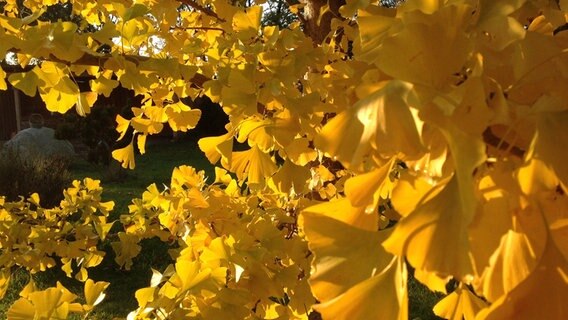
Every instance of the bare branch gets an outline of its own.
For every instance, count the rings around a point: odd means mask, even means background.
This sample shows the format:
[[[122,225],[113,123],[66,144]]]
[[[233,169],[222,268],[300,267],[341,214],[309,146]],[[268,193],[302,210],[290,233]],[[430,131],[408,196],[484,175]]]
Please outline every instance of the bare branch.
[[[495,135],[489,126],[483,133],[483,139],[485,143],[496,148],[500,150],[508,151],[512,155],[523,158],[526,151],[521,148],[515,145],[511,145],[502,139]]]

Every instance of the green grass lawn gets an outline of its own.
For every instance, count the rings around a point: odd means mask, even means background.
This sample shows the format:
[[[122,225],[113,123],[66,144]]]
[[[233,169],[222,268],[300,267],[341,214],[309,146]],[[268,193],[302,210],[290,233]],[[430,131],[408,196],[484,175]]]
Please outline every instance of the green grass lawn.
[[[141,198],[143,192],[151,183],[156,183],[159,189],[163,189],[165,185],[169,185],[172,172],[175,167],[182,165],[189,165],[199,170],[204,170],[206,175],[214,179],[214,169],[197,146],[196,141],[186,140],[173,142],[168,140],[158,139],[148,141],[145,154],[136,156],[136,169],[125,171],[126,176],[121,180],[116,180],[109,176],[106,168],[82,161],[75,164],[72,169],[74,178],[79,179],[89,177],[101,179],[104,190],[103,195],[103,200],[113,200],[116,205],[110,217],[118,219],[120,215],[128,213],[128,206],[134,198]],[[168,246],[157,239],[142,240],[142,252],[135,260],[131,270],[120,270],[114,261],[114,252],[108,242],[104,249],[108,256],[101,265],[90,272],[92,278],[97,281],[103,280],[112,283],[106,291],[107,296],[92,316],[93,319],[111,319],[115,317],[125,317],[128,312],[136,309],[137,305],[134,294],[137,289],[149,286],[151,275],[151,268],[163,270],[171,260],[167,252]],[[115,228],[119,229],[120,225],[116,223]]]
[[[115,208],[112,214],[118,216],[128,212],[128,206],[133,198],[141,197],[143,191],[152,183],[156,183],[159,189],[163,189],[163,185],[169,185],[171,174],[174,168],[181,165],[189,165],[199,170],[204,170],[206,175],[214,179],[214,168],[199,149],[196,142],[187,140],[173,142],[163,139],[148,139],[145,155],[136,155],[136,168],[132,170],[124,170],[125,178],[116,180],[114,176],[109,178],[108,169],[101,165],[94,165],[84,160],[77,160],[71,167],[73,179],[81,179],[89,177],[101,180],[104,190],[102,198],[115,201]]]
[[[128,213],[128,206],[133,198],[140,198],[145,189],[152,183],[156,183],[159,189],[163,189],[169,182],[173,168],[182,165],[190,165],[199,170],[204,170],[210,181],[214,180],[214,170],[193,140],[173,142],[162,139],[148,141],[146,155],[136,155],[136,170],[128,171],[123,179],[113,179],[108,176],[108,169],[101,165],[95,165],[83,160],[76,160],[71,167],[71,172],[74,179],[89,177],[102,180],[104,202],[112,200],[116,203],[110,219],[118,219],[120,215]],[[121,270],[114,261],[114,253],[108,240],[101,245],[107,255],[101,265],[89,270],[90,278],[96,281],[107,281],[112,283],[106,291],[106,298],[88,319],[112,319],[116,317],[125,318],[128,312],[136,309],[137,305],[134,294],[137,289],[148,286],[151,278],[151,268],[162,271],[171,260],[167,253],[168,246],[155,238],[142,241],[142,253],[135,259],[131,271]],[[434,304],[439,300],[440,296],[434,294],[411,277],[409,281],[410,319],[437,319],[431,311]],[[58,281],[80,296],[84,285],[73,279],[68,279],[59,268],[53,268],[45,272],[34,275],[34,279],[40,288],[52,286]],[[18,294],[29,279],[29,275],[21,269],[13,274],[8,294],[0,303],[0,318],[5,318],[5,313],[13,302],[18,298]],[[120,225],[116,223],[111,232],[120,232]]]

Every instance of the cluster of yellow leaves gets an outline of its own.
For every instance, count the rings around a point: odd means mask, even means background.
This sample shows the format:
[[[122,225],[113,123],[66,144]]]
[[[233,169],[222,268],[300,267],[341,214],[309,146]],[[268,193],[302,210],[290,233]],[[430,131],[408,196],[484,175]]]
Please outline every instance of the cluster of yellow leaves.
[[[98,181],[87,178],[82,182],[75,180],[72,186],[64,191],[64,198],[59,207],[49,209],[41,207],[39,195],[33,193],[28,199],[10,203],[0,196],[0,266],[2,270],[0,274],[0,297],[4,296],[9,285],[12,269],[23,268],[33,274],[57,266],[56,259],[61,261],[61,268],[69,278],[73,276],[80,281],[87,281],[86,290],[91,291],[92,281],[88,277],[87,269],[99,265],[102,261],[105,253],[97,248],[98,242],[105,239],[113,223],[106,220],[114,205],[114,202],[101,202],[102,189]],[[23,319],[23,314],[37,312],[38,316],[46,312],[68,312],[68,306],[60,306],[72,300],[65,289],[61,287],[52,292],[36,293],[32,283],[21,294],[23,300],[14,308],[14,319]],[[48,305],[43,304],[45,299],[44,294],[55,298],[46,300]],[[100,293],[103,285],[99,284],[96,290]],[[88,305],[98,299],[98,293],[93,301],[88,300]],[[37,309],[27,307],[30,303]],[[91,310],[80,307],[85,311]]]
[[[136,295],[140,308],[129,315],[130,319],[162,319],[196,317],[211,319],[233,318],[246,319],[286,319],[305,318],[311,305],[315,302],[306,281],[310,267],[306,243],[297,234],[295,228],[295,212],[301,204],[292,201],[287,204],[288,211],[283,210],[281,200],[275,197],[242,194],[236,182],[227,175],[226,171],[219,170],[215,184],[205,185],[203,172],[198,172],[192,167],[183,166],[174,169],[171,182],[167,189],[160,192],[155,185],[151,185],[140,199],[135,199],[129,209],[130,213],[120,216],[126,231],[119,233],[120,241],[113,244],[117,254],[116,261],[128,268],[139,250],[133,249],[141,239],[157,236],[171,244],[169,252],[175,262],[162,271],[154,270],[150,286],[137,290]]]
[[[88,279],[85,283],[84,288],[85,304],[74,302],[78,297],[58,282],[56,287],[52,287],[45,290],[38,290],[32,280],[28,283],[20,293],[21,298],[14,303],[8,311],[6,315],[8,319],[18,320],[41,319],[66,319],[72,314],[79,314],[85,317],[104,299],[105,295],[103,291],[109,286],[109,283],[102,281],[98,282]]]
[[[396,290],[405,290],[406,271],[400,267],[391,283],[399,286],[386,289],[377,279],[372,287],[370,281],[390,272],[392,265],[377,265],[375,261],[388,260],[391,255],[407,261],[415,270],[415,277],[433,290],[446,293],[446,283],[452,278],[461,283],[458,289],[439,302],[433,310],[439,316],[450,319],[525,319],[537,318],[564,319],[568,313],[561,300],[547,301],[550,296],[566,299],[568,252],[565,242],[568,210],[566,164],[562,161],[568,98],[562,87],[567,79],[568,43],[566,34],[553,31],[568,22],[567,4],[545,6],[535,1],[447,1],[408,2],[397,9],[386,9],[365,5],[358,8],[359,38],[354,39],[354,59],[368,64],[362,80],[355,89],[359,99],[325,124],[314,140],[315,147],[359,175],[346,180],[344,197],[305,210],[302,214],[304,231],[315,257],[310,284],[319,303],[313,307],[326,318],[342,318],[345,310],[352,314],[385,300],[396,313],[388,318],[406,318],[406,297]],[[359,279],[349,279],[335,257],[356,261],[372,272],[362,270]],[[364,216],[363,212],[376,213],[378,198],[388,203],[379,216],[397,224],[383,231],[384,226]],[[391,156],[406,164],[407,170],[383,173]],[[380,240],[356,240],[366,233],[355,229],[375,225],[374,238],[389,230]],[[367,256],[351,257],[353,246],[363,249]],[[381,318],[374,310],[367,310],[360,318]],[[374,242],[376,258],[372,259],[367,246]],[[355,312],[345,302],[362,304]],[[381,290],[381,298],[371,290]],[[340,241],[347,234],[350,241]],[[348,186],[358,186],[350,192]]]
[[[372,318],[407,319],[407,262],[415,270],[414,277],[431,289],[445,293],[450,278],[460,284],[433,309],[436,314],[449,319],[566,318],[568,237],[568,166],[564,160],[568,137],[568,94],[564,87],[568,76],[568,2],[562,1],[516,0],[408,1],[396,8],[386,9],[368,1],[347,1],[324,43],[313,44],[297,22],[286,29],[261,25],[261,6],[244,8],[219,0],[194,3],[204,12],[177,10],[178,1],[74,1],[73,12],[96,27],[94,32],[77,32],[85,26],[37,21],[48,2],[32,1],[26,4],[33,14],[22,19],[15,1],[8,1],[0,21],[0,55],[13,48],[22,67],[35,58],[48,60],[23,73],[0,74],[0,89],[6,87],[4,78],[29,96],[39,92],[51,111],[65,112],[75,106],[79,114],[88,114],[98,94],[108,95],[119,84],[143,96],[142,105],[133,107],[133,119],[116,118],[121,139],[131,127],[135,133],[129,145],[112,153],[126,167],[135,168],[134,142],[143,153],[147,135],[159,133],[166,123],[177,132],[195,127],[201,115],[180,100],[205,95],[222,105],[230,120],[224,135],[200,139],[199,146],[213,165],[219,163],[215,182],[207,187],[201,174],[186,166],[175,169],[169,189],[161,191],[153,184],[120,219],[125,228],[113,245],[118,265],[129,268],[140,249],[139,240],[156,236],[177,246],[170,251],[176,262],[163,271],[156,271],[151,285],[136,292],[140,308],[132,313],[133,318],[201,317],[206,318],[306,318],[312,308],[329,319]],[[90,74],[91,92],[80,92],[72,74]],[[85,53],[105,60],[96,66],[84,66]],[[107,56],[97,52],[102,44],[111,48]],[[34,259],[40,270],[52,262]],[[235,140],[246,145],[236,149]]]

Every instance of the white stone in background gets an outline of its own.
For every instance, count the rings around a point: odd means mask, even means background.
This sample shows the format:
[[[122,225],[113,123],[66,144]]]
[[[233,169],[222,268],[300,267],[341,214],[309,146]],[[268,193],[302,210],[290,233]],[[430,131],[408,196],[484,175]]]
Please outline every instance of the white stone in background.
[[[37,156],[50,157],[54,156],[58,157],[69,158],[73,157],[75,154],[74,148],[70,142],[66,140],[59,140],[55,138],[55,130],[45,127],[32,127],[18,132],[15,136],[4,145],[4,149],[9,152],[13,152],[24,158]]]

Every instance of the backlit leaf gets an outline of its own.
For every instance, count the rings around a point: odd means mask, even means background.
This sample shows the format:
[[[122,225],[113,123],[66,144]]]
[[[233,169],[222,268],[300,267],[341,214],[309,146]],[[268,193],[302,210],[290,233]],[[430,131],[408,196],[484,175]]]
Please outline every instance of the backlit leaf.
[[[6,76],[6,74],[4,70],[0,68],[0,90],[5,90],[7,89],[7,85],[5,80]]]
[[[465,205],[460,198],[461,191],[455,176],[444,185],[439,186],[436,196],[428,195],[423,198],[423,204],[419,206],[409,215],[399,221],[391,235],[383,244],[387,251],[400,256],[406,256],[411,265],[417,269],[422,269],[429,272],[435,272],[442,276],[452,275],[462,279],[473,274],[473,266],[468,253],[469,245],[467,230],[472,218],[467,216],[468,208],[464,209]]]
[[[388,198],[392,189],[392,183],[390,180],[389,175],[392,169],[394,162],[394,158],[390,161],[389,161],[379,168],[367,173],[358,175],[347,180],[345,184],[345,193],[347,197],[355,207],[363,207],[372,212],[377,207],[380,197],[384,199]]]
[[[549,236],[546,243],[545,249],[534,270],[526,279],[519,284],[511,291],[496,301],[488,308],[482,310],[476,319],[482,320],[491,319],[561,319],[568,315],[568,308],[564,302],[568,295],[568,263],[550,236]]]
[[[366,230],[353,226],[342,221],[342,217],[334,218],[335,214],[328,212],[324,215],[317,212],[326,206],[329,208],[333,207],[333,201],[328,204],[323,204],[313,209],[309,208],[301,214],[301,224],[303,231],[308,239],[309,248],[316,255],[313,264],[314,271],[309,280],[311,289],[315,297],[322,302],[327,302],[337,297],[354,286],[379,273],[386,268],[393,256],[384,251],[380,244],[389,234],[385,231],[380,232]],[[352,250],[353,246],[360,250]],[[359,261],[353,265],[352,261]],[[342,214],[339,210],[336,214]]]
[[[560,152],[564,152],[568,137],[568,133],[566,132],[566,128],[568,125],[568,111],[561,112],[544,112],[539,115],[537,125],[537,134],[535,144],[535,156],[553,168],[556,174],[565,186],[568,186],[568,164],[564,161],[560,160],[564,157],[558,153]]]
[[[135,160],[133,144],[132,141],[130,144],[123,148],[117,149],[112,152],[112,154],[113,158],[120,162],[123,168],[125,168],[134,169],[135,165]]]
[[[198,143],[200,149],[204,152],[206,157],[212,164],[216,164],[219,160],[219,159],[223,158],[223,163],[227,164],[230,163],[231,156],[233,148],[233,136],[229,133],[216,137],[211,137],[201,138]]]
[[[246,39],[255,36],[258,32],[260,26],[260,22],[262,13],[262,6],[253,6],[246,9],[246,11],[237,11],[233,18],[233,27],[235,31],[239,32],[240,39]]]
[[[8,288],[10,282],[11,272],[10,268],[3,268],[0,272],[0,299],[3,298]]]
[[[21,73],[13,73],[8,76],[8,81],[16,88],[20,90],[24,93],[29,96],[35,96],[38,86],[42,85],[42,83],[39,79],[37,75],[32,71]]]
[[[462,3],[446,6],[433,13],[436,19],[423,20],[424,15],[417,11],[405,15],[405,27],[401,31],[383,41],[380,55],[375,56],[377,66],[383,71],[394,78],[420,85],[440,88],[447,84],[452,74],[460,70],[468,56],[471,44],[468,40],[463,28],[464,20],[468,19],[471,14],[471,6]]]
[[[378,274],[352,287],[342,294],[331,300],[314,305],[314,309],[321,313],[323,318],[344,319],[378,319],[382,318],[403,320],[408,318],[408,301],[406,285],[407,283],[407,273],[406,266],[401,259],[395,257],[387,267]]]
[[[94,282],[92,279],[87,279],[85,283],[84,290],[85,297],[86,303],[89,307],[93,307],[99,304],[104,299],[105,295],[103,292],[110,284],[110,283],[102,281],[98,282]]]
[[[384,83],[380,89],[356,103],[352,108],[339,114],[326,124],[320,134],[315,140],[316,146],[330,155],[336,158],[346,165],[357,166],[363,161],[364,157],[369,155],[371,148],[375,148],[380,154],[391,155],[401,152],[407,156],[416,156],[422,149],[422,145],[418,131],[415,117],[411,113],[409,104],[412,94],[412,85],[396,80],[392,80]]]
[[[270,156],[263,152],[256,146],[246,151],[233,152],[230,167],[230,171],[235,173],[241,181],[247,178],[249,187],[254,185],[262,187],[265,184],[265,180],[271,176],[275,172],[277,168]]]
[[[460,287],[436,304],[433,310],[436,315],[445,319],[456,320],[474,320],[477,313],[487,305],[486,303],[466,288]]]
[[[507,234],[502,237],[500,245],[491,257],[489,266],[484,272],[481,278],[483,296],[490,301],[495,301],[503,295],[509,292],[528,276],[534,268],[537,262],[534,250],[531,246],[529,240],[526,235],[510,230]]]

